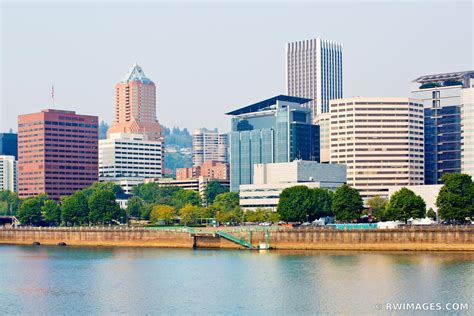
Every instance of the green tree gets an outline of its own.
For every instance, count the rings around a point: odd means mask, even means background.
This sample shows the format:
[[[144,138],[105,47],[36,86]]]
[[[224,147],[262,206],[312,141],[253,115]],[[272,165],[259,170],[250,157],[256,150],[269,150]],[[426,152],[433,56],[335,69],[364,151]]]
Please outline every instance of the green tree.
[[[444,184],[439,193],[437,199],[436,204],[438,208],[438,216],[442,219],[450,221],[455,221],[464,222],[468,216],[469,217],[474,218],[474,187],[471,176],[465,174],[455,173],[444,174],[441,179]]]
[[[191,190],[182,189],[175,191],[175,192],[172,196],[171,205],[175,207],[175,209],[179,210],[186,205],[189,204],[196,206],[202,205],[201,204],[201,200],[198,192]]]
[[[226,222],[233,223],[241,223],[243,219],[243,214],[242,210],[239,206],[235,206],[235,207],[231,209],[227,209],[219,211],[216,216],[216,220],[222,223],[228,223]]]
[[[212,206],[216,211],[231,211],[235,209],[235,208],[239,206],[239,196],[237,193],[233,192],[225,192],[227,193],[222,193],[216,196],[216,197]]]
[[[272,223],[276,223],[280,221],[280,217],[278,213],[271,211],[270,211],[268,215],[267,220],[268,221]]]
[[[178,187],[170,186],[162,186],[157,188],[159,189],[156,191],[153,203],[158,204],[163,204],[173,206],[175,206],[176,198],[175,198],[179,191],[183,191],[184,189]]]
[[[137,186],[132,189],[133,195],[142,198],[145,202],[150,203],[156,202],[155,201],[156,197],[158,193],[159,187],[157,183],[151,182],[149,183],[141,184]]]
[[[41,209],[46,198],[46,195],[38,195],[40,196],[31,197],[24,199],[21,204],[16,216],[22,225],[27,225],[38,226],[42,224],[42,216]]]
[[[277,211],[280,217],[283,221],[290,222],[302,222],[308,220],[309,214],[311,210],[314,206],[313,199],[313,193],[311,189],[303,185],[298,186],[294,186],[283,190],[280,195],[279,202],[277,207]]]
[[[211,207],[204,208],[200,207],[202,208],[199,208],[199,218],[215,218],[216,214],[214,209],[210,208]]]
[[[150,215],[152,210],[154,206],[153,204],[145,203],[144,204],[141,210],[140,217],[141,218],[145,220],[149,220],[150,219]]]
[[[311,193],[311,205],[308,211],[308,215],[309,222],[319,218],[326,216],[333,215],[331,210],[332,206],[332,192],[326,189],[322,188],[313,188],[315,189],[310,189]]]
[[[191,224],[195,224],[200,212],[199,207],[195,205],[189,204],[184,205],[179,211],[180,220],[182,224],[186,225]]]
[[[387,203],[385,213],[385,217],[389,220],[398,220],[406,222],[411,218],[424,218],[426,211],[426,205],[423,199],[412,191],[406,188],[402,188],[394,193],[390,198],[389,202]]]
[[[91,223],[96,224],[109,224],[115,221],[119,221],[123,222],[124,213],[123,212],[118,204],[115,200],[115,195],[113,191],[98,189],[90,197],[88,203],[89,208],[89,212],[88,216]]]
[[[143,211],[144,203],[143,199],[137,196],[134,196],[129,199],[127,203],[126,213],[128,218],[137,218],[141,217]]]
[[[20,204],[20,200],[17,193],[9,191],[10,190],[0,190],[0,214],[3,215],[15,215],[17,212]]]
[[[152,210],[150,215],[150,219],[152,223],[156,223],[159,221],[163,221],[167,224],[171,224],[176,215],[176,211],[175,211],[174,207],[167,205],[155,205]]]
[[[205,192],[206,203],[207,205],[211,205],[214,201],[216,196],[223,193],[228,192],[229,192],[229,189],[221,184],[220,182],[214,180],[209,182],[208,183],[206,187]]]
[[[388,202],[385,198],[378,196],[374,196],[367,201],[367,203],[370,207],[372,216],[379,221],[385,220],[384,219],[385,208]]]
[[[432,208],[430,208],[427,213],[426,216],[431,219],[435,221],[436,221],[437,218],[436,213]]]
[[[45,200],[43,205],[41,208],[41,212],[43,220],[47,225],[52,226],[58,226],[61,222],[61,211],[59,206],[56,201],[50,199],[46,200]]]
[[[63,196],[61,199],[61,218],[63,223],[68,226],[75,225],[80,225],[88,223],[88,213],[89,215],[88,201],[86,197],[80,190],[69,196]]]
[[[359,219],[361,215],[364,208],[363,205],[363,201],[359,193],[356,189],[352,188],[346,184],[338,187],[333,196],[332,205],[332,211],[338,221],[353,221]]]
[[[120,194],[124,194],[124,192],[121,186],[113,182],[94,182],[92,185],[82,190],[83,194],[85,195],[88,200],[90,197],[95,191],[100,190],[112,191],[116,196]]]

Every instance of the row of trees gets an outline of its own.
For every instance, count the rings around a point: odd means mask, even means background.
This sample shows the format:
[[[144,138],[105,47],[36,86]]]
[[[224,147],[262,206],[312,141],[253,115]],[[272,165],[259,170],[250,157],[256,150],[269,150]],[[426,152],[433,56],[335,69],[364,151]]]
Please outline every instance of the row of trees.
[[[326,216],[335,216],[338,221],[354,221],[359,219],[366,211],[358,191],[346,185],[342,185],[334,193],[322,188],[312,189],[305,186],[297,186],[285,189],[280,195],[280,199],[278,207],[278,213],[283,221],[309,221]],[[451,222],[464,222],[469,218],[474,218],[474,184],[470,175],[456,173],[444,174],[441,179],[444,184],[437,197],[436,203],[439,218]],[[391,196],[389,200],[379,197],[370,198],[367,203],[370,207],[372,216],[378,221],[393,220],[408,222],[406,220],[427,217],[436,219],[436,213],[430,208],[426,213],[426,203],[420,196],[406,188],[402,188]]]
[[[261,209],[245,212],[240,208],[238,194],[229,192],[218,183],[210,182],[206,191],[207,206],[203,208],[198,192],[175,187],[160,187],[154,183],[143,184],[134,188],[134,196],[129,200],[127,210],[122,210],[116,202],[117,195],[123,194],[121,187],[112,183],[95,183],[89,187],[62,198],[59,204],[43,194],[20,201],[15,193],[0,190],[0,211],[4,214],[16,215],[23,225],[45,225],[50,226],[65,225],[106,224],[127,222],[130,218],[150,220],[155,223],[160,222],[170,223],[179,218],[184,225],[196,224],[198,219],[216,218],[220,222],[260,222],[265,221],[276,222],[280,219],[287,222],[301,221],[309,221],[326,216],[335,216],[338,221],[356,221],[363,215],[365,210],[362,199],[357,190],[346,185],[341,186],[334,192],[319,188],[311,189],[305,186],[297,186],[285,189],[280,195],[277,214]],[[441,178],[444,184],[436,200],[439,218],[448,221],[463,222],[469,218],[474,218],[474,184],[470,175],[460,174],[446,174]],[[391,196],[390,201],[376,196],[368,201],[373,217],[377,220],[395,220],[406,221],[411,218],[421,218],[427,216],[434,219],[437,215],[430,209],[426,214],[426,205],[422,198],[407,188],[402,188]]]
[[[208,219],[215,218],[218,222],[227,223],[258,222],[265,222],[263,221],[275,222],[279,221],[279,216],[270,210],[262,209],[243,212],[239,205],[239,198],[238,194],[232,192],[228,192],[217,187],[206,192],[208,207],[203,207],[193,199],[176,201],[176,197],[190,196],[191,193],[187,192],[186,194],[180,193],[183,189],[167,187],[153,187],[148,184],[137,187],[136,192],[136,196],[130,199],[127,209],[127,213],[134,214],[138,214],[144,211],[151,210],[147,218],[153,223],[170,224],[174,222],[179,218],[181,224],[186,225],[193,225],[198,224],[198,219]],[[162,195],[164,191],[171,192],[176,192],[167,198]],[[153,197],[147,194],[143,195],[142,192],[154,192]]]
[[[122,210],[116,202],[116,197],[123,194],[121,187],[113,183],[95,183],[90,187],[80,190],[69,196],[62,197],[59,203],[43,194],[33,197],[20,200],[17,194],[9,191],[0,191],[0,213],[7,215],[16,215],[23,225],[48,226],[57,226],[62,225],[71,226],[76,225],[124,223],[132,218],[156,221],[161,220],[167,223],[179,217],[183,218],[184,223],[195,223],[197,218],[213,218],[217,216],[224,221],[231,221],[242,218],[242,213],[239,207],[239,199],[237,194],[231,193],[217,181],[213,181],[208,184],[205,195],[209,207],[201,207],[201,198],[197,192],[176,187],[160,187],[155,183],[142,184],[134,189],[134,196],[129,200],[127,210]]]
[[[55,200],[49,199],[46,194],[41,194],[34,197],[27,198],[22,201],[16,215],[20,222],[24,225],[47,226],[56,226],[63,225],[68,226],[89,224],[102,225],[126,221],[126,215],[116,202],[116,194],[122,193],[120,186],[110,183],[95,183],[90,187],[77,191],[72,195],[62,197],[59,205]]]
[[[431,207],[425,214],[426,208],[425,201],[419,196],[410,190],[403,188],[393,194],[389,200],[379,197],[375,197],[369,200],[368,203],[372,210],[372,215],[379,220],[399,220],[406,221],[411,218],[421,218],[425,216],[434,220],[441,219],[450,222],[465,222],[467,218],[474,219],[474,184],[470,175],[456,173],[444,174],[441,179],[444,184],[439,193],[436,200],[436,205],[439,211],[437,215]]]
[[[180,207],[175,205],[172,198],[170,203],[158,204],[152,204],[150,213],[148,219],[155,224],[159,223],[166,224],[170,224],[179,218],[181,224],[188,225],[196,225],[198,219],[208,219],[215,218],[220,222],[243,222],[243,213],[239,206],[239,198],[236,193],[228,192],[224,192],[216,196],[212,204],[207,207],[203,207],[197,203],[187,203]],[[133,208],[131,202],[137,205],[141,204],[143,206],[150,205],[139,197],[135,196],[129,201],[128,208]]]
[[[281,192],[277,211],[282,221],[295,222],[312,221],[321,217],[330,216],[335,216],[338,220],[345,221],[351,221],[360,218],[364,209],[362,199],[358,191],[352,188],[347,185],[343,185],[337,189],[334,193],[326,189],[320,188],[311,189],[306,186],[296,186],[285,189]]]
[[[186,190],[182,188],[169,186],[160,186],[155,183],[148,183],[139,185],[133,189],[133,197],[128,202],[127,213],[131,217],[150,220],[151,212],[159,206],[168,206],[174,210],[177,217],[182,208],[191,206],[195,207],[197,213],[202,213],[207,216],[202,215],[201,218],[209,218],[215,215],[212,210],[218,209],[215,204],[218,195],[229,193],[227,188],[223,186],[217,181],[210,181],[207,186],[205,192],[205,200],[208,208],[201,208],[202,202],[199,193],[191,190]],[[236,202],[238,204],[238,195],[228,194],[223,196],[229,200],[227,203],[234,207]],[[224,204],[221,197],[217,204]],[[228,199],[230,195],[232,198]]]

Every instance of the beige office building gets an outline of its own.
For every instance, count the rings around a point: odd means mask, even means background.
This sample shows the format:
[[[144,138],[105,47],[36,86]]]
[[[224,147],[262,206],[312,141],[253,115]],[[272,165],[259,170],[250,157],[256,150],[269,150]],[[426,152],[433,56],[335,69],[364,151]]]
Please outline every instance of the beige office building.
[[[320,125],[320,163],[330,163],[330,120],[331,116],[330,112],[326,113],[322,113],[315,118],[315,124]]]
[[[419,100],[404,98],[378,98],[356,97],[331,101],[330,108],[331,117],[330,126],[331,135],[330,146],[331,163],[347,165],[347,184],[358,189],[364,199],[379,195],[384,197],[388,197],[388,187],[395,186],[420,185],[424,184],[424,143],[423,106]]]

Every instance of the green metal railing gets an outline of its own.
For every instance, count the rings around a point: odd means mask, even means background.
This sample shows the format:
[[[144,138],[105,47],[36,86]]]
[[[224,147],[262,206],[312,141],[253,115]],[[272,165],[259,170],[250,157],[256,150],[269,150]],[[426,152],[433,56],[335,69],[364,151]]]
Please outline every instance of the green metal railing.
[[[238,238],[232,235],[222,231],[216,231],[216,234],[224,238],[236,243],[249,249],[257,249],[257,248],[243,238]]]

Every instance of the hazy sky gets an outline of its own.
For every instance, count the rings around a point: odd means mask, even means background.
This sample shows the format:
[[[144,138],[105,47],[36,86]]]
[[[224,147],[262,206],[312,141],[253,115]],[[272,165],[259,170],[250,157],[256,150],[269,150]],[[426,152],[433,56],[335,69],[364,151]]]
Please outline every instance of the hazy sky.
[[[157,112],[159,121],[164,125],[193,128],[204,127],[228,130],[230,121],[224,112],[285,92],[285,42],[319,37],[343,43],[344,96],[409,96],[410,82],[419,75],[473,69],[473,2],[363,2],[287,2],[234,3],[198,2],[169,3],[165,2],[81,2],[71,3],[49,2],[1,2],[1,83],[0,130],[16,129],[17,115],[51,107],[50,89],[54,83],[56,94],[54,108],[74,110],[82,114],[95,114],[110,123],[114,110],[114,84],[121,79],[136,60],[146,73],[157,85]]]

